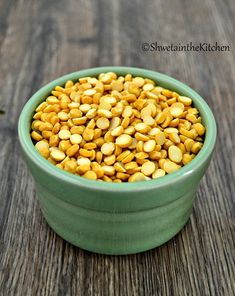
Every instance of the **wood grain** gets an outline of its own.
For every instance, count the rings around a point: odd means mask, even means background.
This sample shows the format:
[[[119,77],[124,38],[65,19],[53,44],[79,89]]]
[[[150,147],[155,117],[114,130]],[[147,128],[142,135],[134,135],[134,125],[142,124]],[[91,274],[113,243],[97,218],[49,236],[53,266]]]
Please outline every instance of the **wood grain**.
[[[235,57],[234,53],[235,15],[235,0],[159,1],[137,1],[78,0],[58,1],[0,0],[0,213],[0,295],[134,295],[171,295],[215,295],[228,296],[235,295],[235,157],[234,153],[235,99]],[[121,65],[143,67],[168,74],[186,83],[199,92],[206,100],[214,112],[218,126],[218,138],[214,156],[210,167],[199,188],[193,212],[189,222],[179,234],[163,246],[144,253],[130,256],[105,256],[89,253],[66,243],[51,230],[43,218],[35,194],[34,183],[20,155],[17,133],[17,120],[23,106],[33,93],[44,84],[63,74],[85,68],[104,65]],[[156,42],[160,43],[213,42],[230,46],[230,52],[143,52],[141,48],[142,42]]]

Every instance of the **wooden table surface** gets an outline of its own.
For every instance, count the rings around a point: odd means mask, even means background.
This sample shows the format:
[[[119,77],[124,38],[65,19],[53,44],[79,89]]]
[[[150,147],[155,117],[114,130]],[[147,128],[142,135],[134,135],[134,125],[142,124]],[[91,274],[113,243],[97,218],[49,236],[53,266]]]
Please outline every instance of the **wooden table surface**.
[[[203,295],[235,295],[235,184],[234,180],[235,160],[234,153],[235,103],[235,56],[234,52],[235,38],[235,0],[159,1],[128,1],[88,0],[26,1],[0,0],[0,201],[0,295],[135,295]],[[194,209],[189,221],[182,231],[167,243],[160,247],[144,253],[128,256],[106,256],[91,253],[72,246],[59,237],[50,229],[42,215],[36,196],[34,183],[21,157],[17,133],[17,121],[23,106],[33,93],[43,85],[63,74],[86,68],[105,65],[117,65],[143,67],[168,74],[184,82],[200,93],[212,108],[218,124],[218,138],[213,160],[198,190]],[[142,43],[174,44],[191,42],[195,44],[200,42],[215,43],[222,45],[229,45],[230,50],[221,52],[183,52],[143,51]]]

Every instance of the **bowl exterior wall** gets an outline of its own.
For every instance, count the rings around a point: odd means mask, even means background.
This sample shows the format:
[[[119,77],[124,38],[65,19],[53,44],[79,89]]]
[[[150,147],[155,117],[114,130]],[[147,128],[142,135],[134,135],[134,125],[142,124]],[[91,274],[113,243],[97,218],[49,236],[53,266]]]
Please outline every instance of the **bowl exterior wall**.
[[[128,191],[124,192],[116,191],[111,192],[107,191],[100,191],[90,188],[86,189],[82,188],[78,185],[72,185],[62,181],[58,182],[57,177],[52,178],[48,172],[48,175],[28,159],[26,154],[23,155],[36,182],[36,186],[42,212],[48,223],[58,235],[75,245],[87,250],[99,253],[116,255],[136,253],[150,249],[160,245],[172,238],[175,234],[181,230],[189,218],[192,209],[197,187],[209,164],[210,158],[197,170],[187,176],[187,183],[184,179],[178,182],[161,188],[155,188],[148,189],[147,180],[145,190]]]

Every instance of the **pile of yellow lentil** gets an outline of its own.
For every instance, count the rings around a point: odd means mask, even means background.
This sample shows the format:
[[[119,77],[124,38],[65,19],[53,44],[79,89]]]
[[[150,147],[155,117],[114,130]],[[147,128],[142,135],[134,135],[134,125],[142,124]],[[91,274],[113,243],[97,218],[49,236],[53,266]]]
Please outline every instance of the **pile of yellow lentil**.
[[[134,77],[130,74],[119,76],[112,72],[102,73],[97,77],[84,77],[75,82],[69,80],[63,87],[57,86],[45,100],[36,109],[33,118],[31,136],[34,141],[36,149],[49,161],[59,168],[89,179],[111,182],[133,182],[154,179],[173,172],[190,162],[198,153],[203,145],[205,130],[198,110],[192,106],[192,99],[156,85],[155,81],[140,77]]]

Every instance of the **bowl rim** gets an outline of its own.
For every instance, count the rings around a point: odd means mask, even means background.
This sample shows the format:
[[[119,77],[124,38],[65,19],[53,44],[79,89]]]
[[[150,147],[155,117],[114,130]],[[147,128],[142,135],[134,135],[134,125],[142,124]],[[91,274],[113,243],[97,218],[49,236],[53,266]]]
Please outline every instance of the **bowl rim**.
[[[187,85],[167,75],[155,71],[142,68],[113,66],[100,67],[90,68],[70,73],[62,76],[50,82],[39,89],[25,104],[19,118],[18,125],[18,134],[21,147],[31,161],[43,171],[51,175],[56,176],[59,180],[67,182],[73,185],[88,189],[106,191],[118,191],[122,192],[127,191],[143,191],[147,189],[157,189],[177,182],[186,178],[206,162],[212,153],[215,145],[217,132],[215,119],[208,105],[201,96]],[[123,75],[130,73],[134,76],[141,76],[156,81],[157,85],[170,84],[169,89],[175,90],[182,95],[191,97],[194,104],[198,108],[201,115],[206,126],[206,135],[203,147],[196,157],[189,163],[173,173],[168,174],[161,178],[145,181],[140,181],[131,183],[127,182],[118,183],[110,182],[101,182],[94,180],[90,180],[68,172],[58,168],[43,157],[39,153],[35,148],[31,139],[30,132],[30,125],[35,108],[42,101],[43,101],[53,88],[57,85],[62,85],[68,80],[75,80],[82,77],[95,76],[103,72],[110,72],[112,71],[119,75]]]

